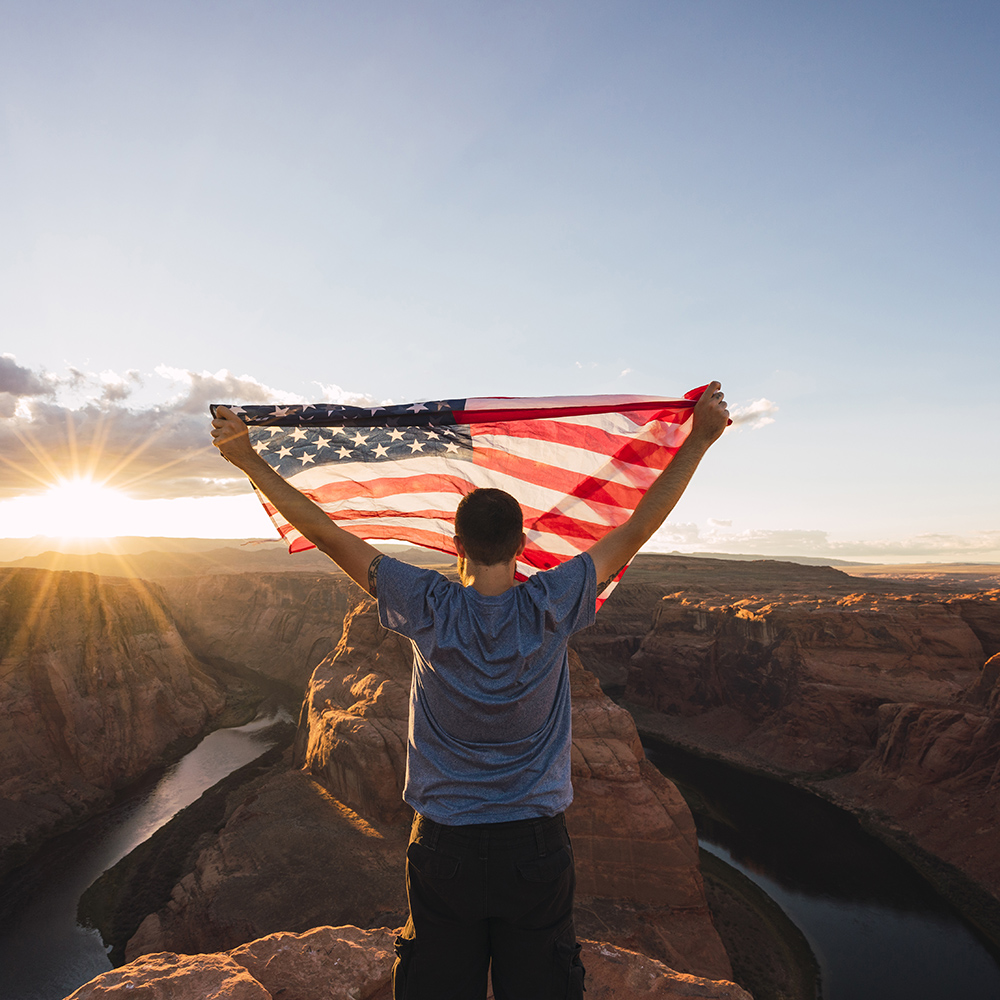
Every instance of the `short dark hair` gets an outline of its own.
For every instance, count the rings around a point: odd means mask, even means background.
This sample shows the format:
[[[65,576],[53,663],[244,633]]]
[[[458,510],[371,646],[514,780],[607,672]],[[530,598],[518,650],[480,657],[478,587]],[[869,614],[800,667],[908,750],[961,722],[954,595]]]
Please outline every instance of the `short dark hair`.
[[[516,556],[521,540],[523,529],[523,515],[519,504],[511,495],[502,490],[493,488],[479,488],[465,495],[458,505],[455,518],[455,534],[462,542],[469,560],[487,566],[508,562]]]

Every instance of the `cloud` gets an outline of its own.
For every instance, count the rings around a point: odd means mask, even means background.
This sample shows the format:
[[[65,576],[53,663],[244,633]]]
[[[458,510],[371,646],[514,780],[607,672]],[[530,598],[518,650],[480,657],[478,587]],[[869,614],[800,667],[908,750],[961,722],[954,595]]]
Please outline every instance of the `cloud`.
[[[765,398],[761,398],[743,406],[734,406],[731,411],[731,418],[734,426],[746,427],[755,430],[773,423],[775,419],[773,415],[780,408],[773,402]]]
[[[0,358],[0,418],[10,418],[14,416],[22,399],[54,395],[56,388],[55,382],[44,374],[38,374],[18,365],[14,357],[4,353]]]
[[[308,402],[303,397],[268,386],[253,377],[223,370],[213,373],[162,366],[146,377],[137,371],[92,373],[70,368],[65,376],[53,376],[19,367],[11,356],[0,357],[0,499],[43,490],[62,479],[87,476],[138,498],[168,498],[232,494],[246,491],[246,480],[222,460],[210,443],[208,403]],[[163,402],[142,406],[129,405],[140,387],[156,393],[158,376]],[[337,386],[323,387],[326,401],[340,402],[368,400],[367,396],[342,392]]]

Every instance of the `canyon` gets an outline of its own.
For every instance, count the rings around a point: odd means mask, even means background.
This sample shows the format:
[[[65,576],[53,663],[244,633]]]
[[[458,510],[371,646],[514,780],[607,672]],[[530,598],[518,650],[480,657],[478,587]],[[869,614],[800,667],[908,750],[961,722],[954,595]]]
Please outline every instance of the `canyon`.
[[[346,617],[338,647],[317,666],[307,689],[291,769],[277,772],[232,814],[214,843],[204,848],[165,906],[145,919],[126,948],[126,958],[162,951],[214,952],[278,930],[300,931],[322,923],[401,924],[406,914],[400,866],[412,815],[401,799],[404,772],[411,651],[407,641],[380,626],[373,601],[362,599]],[[571,658],[573,705],[573,772],[575,800],[567,815],[577,861],[580,932],[663,961],[678,971],[718,980],[732,975],[726,953],[712,923],[699,870],[697,840],[691,814],[675,787],[646,762],[632,718],[607,697],[574,654]]]
[[[207,674],[178,633],[162,592],[154,584],[82,574],[27,570],[0,570],[0,875],[22,861],[39,841],[89,814],[116,791],[168,758],[179,741],[200,735],[227,705],[224,686]]]
[[[1000,792],[1000,589],[854,578],[828,567],[642,555],[589,629],[572,641],[575,802],[567,816],[579,862],[581,934],[617,954],[631,954],[705,981],[724,982],[732,972],[706,906],[692,817],[675,787],[646,762],[640,740],[660,740],[807,788],[853,812],[930,876],[995,941],[1000,940],[1000,859],[995,847]],[[298,736],[285,760],[228,803],[224,824],[200,838],[190,869],[133,933],[125,955],[132,963],[162,953],[229,957],[246,942],[325,927],[395,927],[406,913],[399,871],[408,818],[400,800],[410,653],[402,640],[382,629],[365,594],[340,574],[306,572],[165,576],[155,583],[74,573],[0,569],[1,794],[6,797],[0,836],[15,864],[18,849],[97,807],[119,786],[163,760],[173,744],[219,723],[231,672],[252,671],[304,691]]]
[[[860,817],[866,826],[910,859],[995,941],[1000,940],[1000,852],[995,848],[1000,809],[1000,588],[973,592],[888,580],[858,580],[832,569],[776,563],[735,565],[707,559],[646,556],[639,574],[616,595],[623,608],[576,641],[577,651],[632,714],[644,738],[657,739],[810,789]]]

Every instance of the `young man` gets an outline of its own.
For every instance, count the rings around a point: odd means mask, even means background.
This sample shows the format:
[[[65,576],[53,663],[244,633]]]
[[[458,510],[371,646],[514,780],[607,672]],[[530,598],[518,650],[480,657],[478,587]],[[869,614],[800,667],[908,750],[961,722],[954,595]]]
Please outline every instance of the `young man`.
[[[695,405],[691,432],[664,473],[652,484],[629,519],[578,556],[515,587],[515,561],[525,544],[520,507],[501,490],[476,490],[461,500],[454,525],[461,583],[390,558],[333,523],[320,508],[287,483],[252,449],[244,423],[221,406],[211,432],[222,455],[245,473],[289,522],[377,599],[381,623],[412,640],[414,656],[404,800],[416,811],[405,865],[410,916],[398,942],[393,979],[395,1000],[484,1000],[490,971],[496,1000],[544,1000],[583,996],[583,970],[573,924],[574,860],[562,813],[573,798],[570,777],[570,701],[567,643],[572,633],[594,622],[596,597],[659,527],[679,499],[704,454],[727,426],[728,413],[719,382],[713,382]]]

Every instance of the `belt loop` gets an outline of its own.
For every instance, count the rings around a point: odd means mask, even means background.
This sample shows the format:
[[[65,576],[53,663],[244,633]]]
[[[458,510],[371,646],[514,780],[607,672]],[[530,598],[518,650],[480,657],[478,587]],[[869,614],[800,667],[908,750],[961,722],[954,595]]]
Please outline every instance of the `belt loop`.
[[[542,820],[538,820],[533,825],[537,849],[540,858],[546,856],[547,852]]]
[[[436,851],[441,830],[440,825],[424,816],[420,816],[420,824],[423,829],[420,833],[426,832],[426,836],[422,837],[422,841],[429,850]]]

